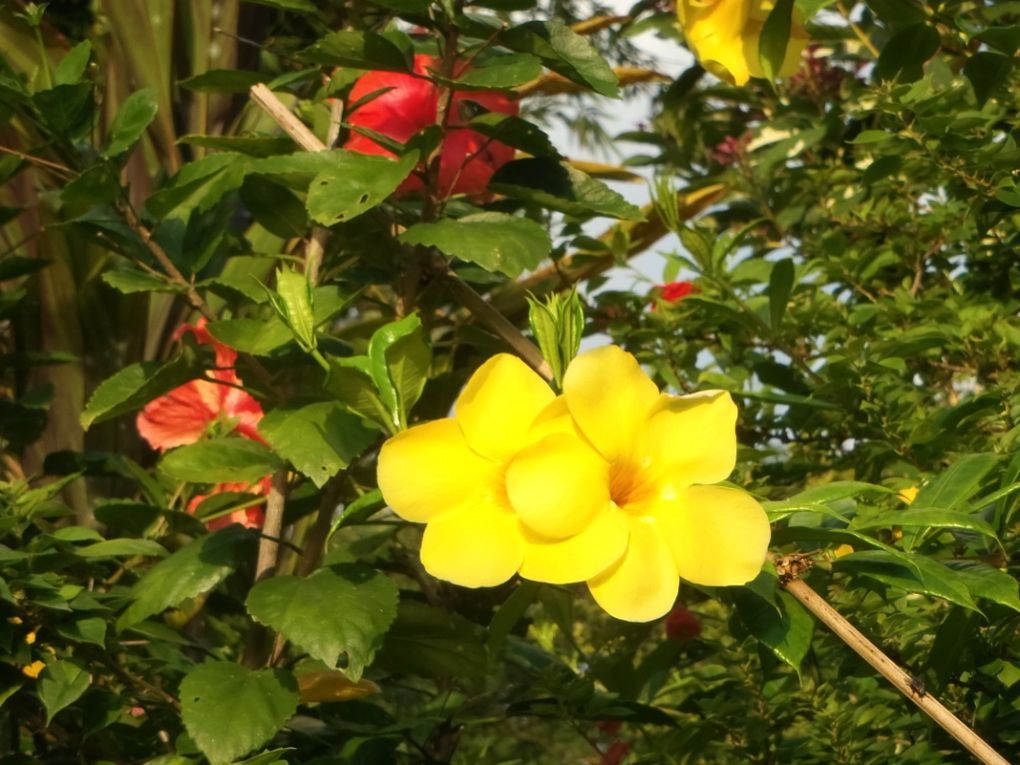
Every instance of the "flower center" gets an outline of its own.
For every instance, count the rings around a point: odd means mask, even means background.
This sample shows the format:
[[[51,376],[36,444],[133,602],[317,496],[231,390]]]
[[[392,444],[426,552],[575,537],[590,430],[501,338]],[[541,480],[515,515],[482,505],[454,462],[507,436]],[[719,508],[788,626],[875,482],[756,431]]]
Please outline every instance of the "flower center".
[[[655,493],[655,483],[651,479],[650,471],[647,466],[638,461],[620,458],[613,462],[610,467],[610,496],[614,503],[622,509],[634,509],[634,506],[641,505],[652,499]]]

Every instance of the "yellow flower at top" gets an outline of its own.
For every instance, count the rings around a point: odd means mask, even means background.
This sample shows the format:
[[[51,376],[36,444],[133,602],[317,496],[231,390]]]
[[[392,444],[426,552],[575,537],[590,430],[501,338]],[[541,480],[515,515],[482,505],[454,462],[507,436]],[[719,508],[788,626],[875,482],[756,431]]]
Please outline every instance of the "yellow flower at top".
[[[774,0],[678,0],[677,9],[679,22],[688,44],[706,69],[722,79],[738,85],[744,85],[750,77],[765,77],[759,59],[759,40],[766,20],[775,4]],[[808,41],[807,33],[798,20],[796,10],[783,64],[776,75],[785,77],[798,69],[802,52]]]
[[[384,497],[394,512],[406,520],[426,523],[421,549],[421,562],[431,575],[467,587],[495,586],[516,575],[553,585],[585,581],[598,604],[617,619],[646,622],[666,614],[675,602],[680,577],[696,584],[715,586],[742,584],[756,577],[764,561],[771,532],[761,504],[743,490],[714,486],[732,473],[736,458],[736,409],[728,393],[713,391],[678,397],[661,394],[632,355],[613,345],[581,354],[568,366],[559,398],[541,378],[516,357],[500,354],[478,368],[455,404],[453,416],[410,428],[385,442],[378,459],[378,482]]]

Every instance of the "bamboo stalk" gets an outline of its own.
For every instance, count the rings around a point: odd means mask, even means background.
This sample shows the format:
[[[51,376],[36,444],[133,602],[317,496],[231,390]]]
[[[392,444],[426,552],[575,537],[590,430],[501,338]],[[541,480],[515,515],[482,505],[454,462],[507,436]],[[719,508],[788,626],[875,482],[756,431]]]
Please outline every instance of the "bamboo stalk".
[[[976,733],[929,693],[917,685],[911,676],[894,662],[802,580],[798,578],[789,558],[777,558],[776,564],[782,586],[845,643],[891,683],[899,691],[916,705],[967,749],[977,760],[986,765],[1008,765],[1007,761]]]

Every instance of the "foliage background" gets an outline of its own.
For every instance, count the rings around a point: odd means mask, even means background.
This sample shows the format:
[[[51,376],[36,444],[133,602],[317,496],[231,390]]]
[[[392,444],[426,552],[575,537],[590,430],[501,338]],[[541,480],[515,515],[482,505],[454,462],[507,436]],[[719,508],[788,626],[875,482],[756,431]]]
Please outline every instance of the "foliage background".
[[[4,444],[0,568],[0,750],[5,762],[968,762],[959,748],[786,596],[768,570],[752,586],[713,591],[684,586],[683,603],[698,618],[697,638],[668,638],[663,626],[614,623],[572,589],[514,583],[490,591],[465,591],[428,579],[416,561],[418,534],[385,510],[374,489],[374,454],[386,430],[444,414],[469,372],[504,344],[460,306],[435,253],[393,238],[393,224],[454,221],[476,206],[466,199],[437,208],[411,198],[385,199],[375,168],[344,172],[378,192],[370,211],[329,227],[315,299],[315,335],[293,336],[249,273],[285,293],[276,266],[301,262],[313,225],[345,203],[319,197],[308,186],[329,161],[301,153],[247,97],[247,87],[265,80],[322,139],[328,131],[330,97],[343,97],[351,78],[322,81],[335,65],[380,66],[379,48],[315,45],[336,29],[366,33],[418,25],[429,48],[460,28],[459,45],[488,39],[458,4],[210,1],[52,2],[37,25],[23,3],[0,7],[0,438]],[[775,522],[773,550],[813,557],[806,580],[1008,757],[1020,753],[1017,492],[1017,61],[1020,3],[870,0],[866,4],[804,2],[816,46],[800,72],[774,87],[758,80],[743,89],[715,81],[697,65],[670,81],[640,85],[654,95],[655,119],[619,137],[643,147],[621,164],[654,169],[656,204],[640,212],[613,196],[574,198],[503,188],[507,196],[482,205],[551,232],[551,249],[538,243],[501,273],[490,256],[507,229],[458,252],[457,272],[522,329],[527,326],[526,289],[542,296],[578,284],[586,303],[590,341],[623,344],[674,390],[730,389],[741,403],[741,461],[733,480],[765,499]],[[132,412],[212,362],[200,347],[174,345],[172,332],[201,301],[245,354],[238,371],[267,407],[306,416],[281,417],[288,440],[238,454],[235,437],[163,462],[137,438]],[[290,463],[286,532],[277,578],[252,586],[258,536],[237,527],[210,534],[186,511],[189,497],[229,476],[257,477]],[[566,123],[577,129],[582,148],[600,144],[598,111],[622,108],[596,93],[615,87],[585,45],[547,55],[576,92],[523,98],[524,116],[540,127]],[[648,27],[681,45],[671,8],[638,2],[624,18],[584,35],[615,66],[655,67],[642,59],[628,37]],[[605,289],[604,272],[652,249],[662,254],[662,281],[694,280],[700,291],[674,304],[657,301],[653,291]],[[527,18],[583,22],[602,10],[587,4],[486,1],[466,9],[520,25]],[[312,345],[332,369],[353,356],[382,353],[384,373],[378,378],[349,371],[325,387]],[[308,683],[339,662],[348,677],[323,673],[331,693],[359,699],[323,702]],[[555,154],[519,125],[508,135],[531,153]],[[169,279],[142,230],[151,232],[184,281]],[[317,440],[300,423],[330,418],[339,437]],[[527,60],[501,73],[509,89],[532,78]],[[278,654],[254,623],[268,624],[289,641]],[[922,487],[909,508],[897,492]],[[528,48],[504,36],[503,53]]]

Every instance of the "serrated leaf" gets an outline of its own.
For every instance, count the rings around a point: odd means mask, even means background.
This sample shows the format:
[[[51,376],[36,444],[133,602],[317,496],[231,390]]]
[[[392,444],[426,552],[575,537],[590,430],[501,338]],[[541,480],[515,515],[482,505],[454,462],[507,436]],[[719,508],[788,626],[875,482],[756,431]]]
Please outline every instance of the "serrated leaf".
[[[37,688],[39,697],[45,707],[48,725],[53,719],[55,715],[81,697],[91,683],[91,676],[82,666],[70,661],[56,661],[47,664],[39,676]]]
[[[591,88],[603,96],[616,97],[619,91],[618,78],[603,58],[588,40],[573,31],[564,23],[556,18],[548,21],[530,21],[505,31],[499,35],[499,41],[509,49],[537,56],[546,67],[573,81]]]
[[[483,65],[470,69],[455,80],[457,85],[472,88],[484,88],[505,89],[528,82],[540,76],[543,68],[540,59],[533,55],[523,53],[495,57],[485,61]]]
[[[359,419],[345,411],[338,402],[321,402],[299,407],[281,407],[267,413],[259,423],[259,430],[276,453],[291,462],[293,466],[320,487],[347,465],[375,440],[377,434],[365,428]]]
[[[90,643],[105,648],[106,622],[101,617],[85,617],[59,626],[57,630],[60,635],[74,642]]]
[[[478,264],[489,271],[498,271],[515,278],[526,270],[533,270],[551,252],[551,241],[545,229],[533,221],[501,213],[480,213],[457,219],[446,218],[434,223],[417,223],[398,237],[404,243],[436,248],[447,255]]]
[[[308,577],[278,576],[256,584],[250,592],[246,604],[249,612],[257,621],[271,627],[327,665],[333,668],[344,654],[347,658],[345,672],[352,680],[357,681],[381,644],[382,638],[397,614],[397,589],[391,580],[369,568],[357,565],[341,565],[317,570]]]
[[[125,630],[150,616],[161,612],[190,598],[210,590],[231,573],[240,561],[244,546],[251,538],[250,533],[242,527],[235,525],[194,540],[154,566],[133,586],[129,594],[130,605],[117,621],[117,630]]]
[[[219,341],[237,350],[254,355],[264,356],[285,345],[294,338],[291,331],[278,317],[274,316],[268,320],[243,318],[214,321],[207,325],[211,335]]]
[[[234,663],[219,661],[209,661],[191,670],[180,685],[181,716],[188,733],[213,765],[231,762],[268,742],[296,711],[299,700],[296,682],[292,674],[279,669],[253,671]]]
[[[371,32],[347,29],[330,33],[302,52],[302,57],[306,60],[321,64],[372,70],[407,72],[411,70],[410,40],[403,36],[407,40],[405,44],[398,38]]]
[[[92,425],[140,408],[151,400],[199,376],[202,370],[194,354],[185,351],[177,358],[168,362],[145,361],[130,365],[101,383],[91,395],[80,417],[82,427],[86,430]]]
[[[329,226],[355,218],[383,202],[400,186],[417,164],[419,155],[417,151],[412,151],[397,160],[345,151],[328,169],[315,176],[311,183],[306,203],[309,215],[318,223]]]
[[[600,181],[592,178],[583,172],[549,157],[517,160],[506,164],[493,175],[489,185],[490,190],[580,218],[585,218],[600,215],[629,220],[640,220],[643,216],[639,208],[628,202],[619,194]]]
[[[179,292],[183,290],[178,286],[170,284],[156,275],[136,269],[119,269],[104,272],[101,278],[105,283],[124,294],[131,294],[141,292]]]
[[[245,438],[235,437],[223,437],[178,447],[167,453],[160,463],[161,470],[176,480],[196,483],[255,482],[282,468],[284,464],[265,445]]]
[[[284,185],[260,175],[248,175],[241,186],[240,192],[241,200],[257,222],[271,233],[284,239],[303,237],[308,225],[308,217],[303,203]]]
[[[115,157],[131,149],[158,113],[158,100],[153,90],[144,88],[131,94],[119,106],[109,130],[107,146],[102,156]]]

